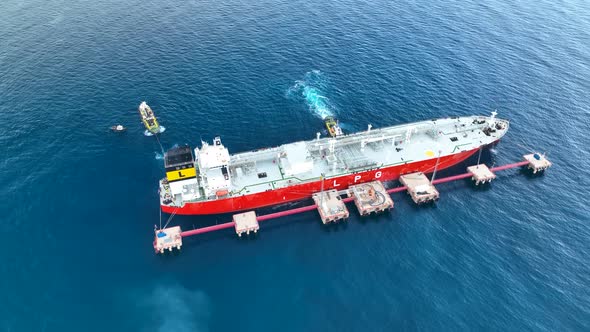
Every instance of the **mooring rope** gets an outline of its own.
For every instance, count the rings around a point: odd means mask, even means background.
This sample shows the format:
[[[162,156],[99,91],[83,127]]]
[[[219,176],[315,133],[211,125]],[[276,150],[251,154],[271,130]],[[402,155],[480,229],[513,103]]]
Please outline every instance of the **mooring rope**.
[[[154,136],[155,136],[160,147],[162,152],[162,156],[164,157],[164,153],[165,155],[163,147],[160,141],[157,133],[155,133]]]
[[[178,209],[179,209],[178,205],[173,212],[168,219],[165,225],[164,226],[165,229],[169,223],[175,215]]]

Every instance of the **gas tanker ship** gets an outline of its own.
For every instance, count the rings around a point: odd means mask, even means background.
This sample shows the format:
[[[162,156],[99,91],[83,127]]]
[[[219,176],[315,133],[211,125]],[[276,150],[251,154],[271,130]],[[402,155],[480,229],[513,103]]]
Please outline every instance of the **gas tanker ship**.
[[[369,125],[367,130],[351,134],[335,134],[322,138],[319,133],[316,138],[253,151],[230,154],[219,137],[215,137],[212,143],[201,142],[201,147],[193,150],[188,146],[174,147],[165,153],[165,167],[166,177],[159,181],[160,203],[163,212],[187,215],[220,214],[253,209],[310,198],[317,191],[334,189],[343,190],[352,185],[376,180],[383,181],[395,180],[401,175],[415,172],[432,173],[434,169],[441,170],[462,162],[482,148],[494,144],[504,136],[509,127],[509,121],[496,118],[497,112],[492,112],[491,116],[450,117],[376,129]]]

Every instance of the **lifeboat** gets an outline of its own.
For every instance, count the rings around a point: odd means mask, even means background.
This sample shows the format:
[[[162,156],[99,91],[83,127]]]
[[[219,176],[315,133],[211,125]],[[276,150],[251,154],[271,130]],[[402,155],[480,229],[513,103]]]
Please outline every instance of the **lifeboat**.
[[[226,189],[221,189],[216,191],[216,196],[219,197],[225,196],[229,194],[229,191]]]

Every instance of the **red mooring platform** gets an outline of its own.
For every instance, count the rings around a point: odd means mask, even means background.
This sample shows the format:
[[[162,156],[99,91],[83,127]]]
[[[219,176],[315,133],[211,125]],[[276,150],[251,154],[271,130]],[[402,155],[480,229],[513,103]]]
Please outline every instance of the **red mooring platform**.
[[[315,204],[301,207],[263,215],[256,216],[253,211],[238,214],[235,216],[242,216],[248,214],[248,218],[243,221],[244,225],[236,224],[235,219],[240,223],[240,217],[236,218],[234,217],[234,221],[224,223],[181,232],[179,226],[155,230],[154,249],[157,253],[164,253],[164,248],[168,248],[171,252],[173,248],[180,249],[182,245],[182,238],[221,230],[229,228],[235,228],[238,235],[252,231],[253,235],[259,228],[258,223],[264,221],[301,213],[317,210],[318,206]],[[544,155],[536,154],[526,155],[523,161],[487,169],[492,173],[514,168],[526,166],[535,173],[542,171],[552,165],[546,160]],[[467,173],[442,178],[431,181],[432,185],[455,181],[471,177],[479,185],[477,174],[474,174],[470,166]],[[355,199],[350,190],[343,190],[339,195],[344,195],[348,194],[350,196],[340,200],[344,203],[348,203]],[[405,191],[412,192],[407,186],[400,186],[386,191],[389,194]],[[162,232],[176,235],[173,242],[167,237],[162,237]],[[545,161],[539,166],[539,160]],[[534,158],[530,156],[539,156]]]

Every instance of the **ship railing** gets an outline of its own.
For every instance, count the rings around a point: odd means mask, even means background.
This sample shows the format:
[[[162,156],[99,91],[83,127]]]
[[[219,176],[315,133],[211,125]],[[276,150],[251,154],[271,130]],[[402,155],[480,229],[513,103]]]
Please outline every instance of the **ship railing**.
[[[369,133],[365,132],[342,136],[335,138],[334,148],[342,147],[347,145],[360,144],[364,141],[364,144],[375,142],[393,140],[403,138],[407,131],[401,130],[397,127],[393,128],[386,128],[373,130]],[[311,141],[307,143],[308,150],[312,151],[329,150],[330,148],[330,139],[319,139],[321,140]],[[431,125],[427,127],[414,127],[417,134],[425,131],[431,129]]]
[[[361,149],[356,147],[350,146],[346,146],[336,151],[339,160],[340,159],[349,169],[356,168],[361,168],[370,165],[376,165],[377,163],[369,158],[359,150]]]
[[[260,161],[276,159],[284,150],[280,147],[274,147],[261,150],[245,152],[231,155],[230,160],[230,166],[234,166],[246,164],[251,164]]]
[[[298,176],[289,176],[281,179],[275,180],[271,180],[263,182],[251,184],[236,188],[231,190],[230,195],[240,195],[244,193],[248,189],[252,188],[259,187],[266,184],[272,184],[273,189],[280,188],[284,187],[284,184],[287,183],[290,185],[299,184],[309,182],[317,181],[322,178],[319,176],[312,176],[308,178],[302,178]]]
[[[477,124],[470,123],[464,126],[452,127],[447,127],[440,131],[445,135],[448,135],[460,133],[470,132],[474,130],[481,130],[489,125],[487,122],[485,123],[480,123],[482,124],[476,123]],[[484,118],[486,117],[481,117]]]

